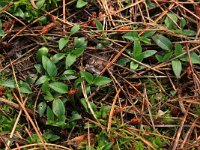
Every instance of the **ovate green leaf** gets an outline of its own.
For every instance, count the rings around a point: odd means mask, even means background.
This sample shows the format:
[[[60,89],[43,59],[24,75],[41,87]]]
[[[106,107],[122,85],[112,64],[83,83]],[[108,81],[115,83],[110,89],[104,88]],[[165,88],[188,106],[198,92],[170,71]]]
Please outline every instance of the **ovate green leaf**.
[[[76,8],[81,8],[87,5],[88,2],[87,2],[83,0],[78,0],[76,6]]]
[[[82,119],[81,115],[77,112],[75,111],[74,111],[73,110],[72,115],[70,119],[70,123],[71,122]]]
[[[54,83],[50,83],[49,86],[49,87],[59,93],[64,94],[68,92],[68,86],[65,84],[61,82],[52,82]]]
[[[72,54],[77,57],[81,56],[83,53],[85,49],[84,47],[79,47],[81,48],[75,48],[73,52],[72,50]]]
[[[57,74],[57,68],[55,64],[49,59],[47,62],[47,64],[46,68],[47,66],[46,70],[49,76],[51,77],[55,77]]]
[[[48,48],[43,46],[44,47],[42,47],[37,51],[36,56],[37,59],[40,63],[42,61],[42,57],[43,55],[46,56],[48,55]]]
[[[55,99],[53,102],[52,109],[54,113],[57,117],[62,116],[65,114],[65,107],[63,101],[59,99]]]
[[[142,53],[142,49],[139,39],[134,39],[134,48],[132,56],[133,58]]]
[[[191,52],[190,54],[191,62],[194,64],[200,64],[200,58],[195,52]],[[183,61],[189,62],[188,56],[183,57],[180,58],[182,62]]]
[[[136,32],[129,32],[125,34],[122,36],[122,37],[131,41],[135,41],[133,40],[138,39],[138,33]]]
[[[30,86],[28,84],[24,83],[25,84],[22,84],[20,88],[20,92],[23,93],[29,94],[32,93]]]
[[[35,85],[39,85],[44,83],[45,82],[49,80],[49,78],[45,75],[41,76],[36,82]]]
[[[71,53],[69,53],[66,58],[65,64],[67,69],[69,67],[76,61],[76,56]]]
[[[1,83],[1,85],[5,87],[14,88],[16,87],[15,81],[13,80],[7,80]]]
[[[186,30],[182,30],[182,34],[188,36],[195,36],[196,34],[196,32],[192,30],[184,29]]]
[[[36,4],[36,5],[39,9],[44,5],[45,1],[46,0],[39,0]]]
[[[96,26],[98,30],[102,31],[103,30],[103,26],[99,20],[95,19],[93,20],[96,22]]]
[[[142,53],[143,57],[143,58],[147,58],[152,56],[156,53],[158,52],[155,50],[147,50]]]
[[[180,19],[180,27],[183,29],[184,28],[186,24],[186,20],[182,17]]]
[[[94,78],[92,74],[88,72],[82,71],[80,73],[82,78],[83,77],[90,85],[92,83]]]
[[[93,84],[97,86],[102,86],[107,84],[111,82],[112,80],[110,78],[102,76],[98,76],[94,79]]]
[[[38,112],[40,117],[42,117],[45,111],[47,106],[45,102],[40,102],[37,107]]]
[[[200,64],[200,56],[198,56],[195,52],[191,52],[190,56],[191,58],[192,63],[195,64]]]
[[[166,19],[165,18],[165,23],[168,29],[174,29],[175,27],[175,23],[177,23],[178,19],[175,14],[171,13],[168,13]]]
[[[74,47],[77,48],[86,48],[87,44],[87,42],[84,37],[79,37],[81,38],[75,38],[74,43]]]
[[[80,28],[80,26],[78,25],[74,25],[71,30],[70,32],[70,36],[75,34]]]
[[[47,63],[49,60],[49,58],[44,55],[42,55],[42,65],[45,70],[47,70]]]
[[[172,63],[172,68],[174,73],[177,78],[180,78],[181,73],[182,69],[182,65],[180,60],[176,59],[177,60],[173,60]]]
[[[65,57],[65,54],[63,53],[57,53],[59,54],[55,54],[51,59],[53,63],[57,63],[58,62]]]
[[[46,124],[49,125],[53,124],[54,122],[54,114],[51,108],[48,106],[47,109],[47,119]]]
[[[152,37],[155,33],[157,31],[146,31],[140,36],[142,37],[146,37],[147,38]]]
[[[182,54],[183,49],[182,51],[182,45],[178,43],[176,43],[175,46],[175,55],[177,56],[181,54]]]
[[[165,50],[171,50],[172,48],[172,42],[166,37],[162,35],[156,35],[152,37],[154,38],[153,39],[156,44],[160,47]]]
[[[135,62],[133,61],[131,61],[130,65],[130,69],[134,70],[138,68],[139,65]]]
[[[65,38],[61,38],[59,41],[59,50],[61,50],[65,47],[69,40],[69,38],[67,37],[63,37]]]

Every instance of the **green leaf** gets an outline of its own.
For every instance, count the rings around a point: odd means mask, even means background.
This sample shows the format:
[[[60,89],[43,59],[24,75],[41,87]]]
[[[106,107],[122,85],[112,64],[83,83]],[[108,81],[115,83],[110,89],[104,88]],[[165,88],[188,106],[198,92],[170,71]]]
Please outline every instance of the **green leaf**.
[[[147,58],[152,56],[156,53],[158,52],[155,50],[147,50],[142,53],[143,57],[143,58]]]
[[[32,93],[31,89],[27,83],[23,83],[25,84],[22,84],[20,88],[20,92],[23,93],[29,94]]]
[[[45,1],[46,0],[39,0],[36,4],[36,5],[39,9],[44,5]]]
[[[139,40],[144,43],[147,44],[151,44],[151,39],[150,39],[146,37],[142,36],[138,38],[140,39]]]
[[[48,80],[44,82],[41,87],[43,93],[44,92],[45,93],[49,91],[49,84]]]
[[[79,37],[81,38],[75,38],[74,43],[75,50],[77,48],[86,48],[87,44],[87,42],[84,37]]]
[[[117,64],[118,64],[122,66],[126,66],[129,61],[130,63],[130,59],[126,58],[121,58],[118,62],[117,60]]]
[[[163,57],[160,55],[155,55],[155,56],[159,63],[160,61],[160,63],[163,62]]]
[[[61,82],[52,82],[54,83],[50,83],[49,86],[51,88],[57,92],[63,94],[67,93],[68,91],[68,86],[65,84]]]
[[[2,35],[3,37],[5,33],[2,28],[2,22],[0,18],[0,38]],[[1,10],[1,6],[0,8]]]
[[[129,32],[125,34],[122,36],[122,37],[131,41],[135,41],[133,40],[138,39],[138,33],[136,32]]]
[[[191,52],[190,56],[191,58],[191,62],[194,64],[200,64],[200,58],[195,52]]]
[[[85,49],[84,47],[79,47],[81,48],[75,48],[73,52],[72,50],[72,54],[77,57],[81,56],[83,53]]]
[[[77,112],[75,110],[74,112],[73,110],[72,115],[69,121],[71,122],[82,119],[81,115]]]
[[[17,7],[14,13],[14,16],[16,16],[20,17],[24,19],[25,17],[25,15],[23,11],[22,12],[22,8],[21,10],[18,6],[18,9]]]
[[[180,78],[181,73],[182,69],[182,65],[180,60],[176,59],[177,60],[173,60],[172,63],[172,68],[174,73],[177,78]]]
[[[0,31],[2,28],[2,22],[0,18]]]
[[[47,101],[52,101],[54,98],[52,94],[48,91],[45,92],[46,96],[45,94],[44,99]]]
[[[42,55],[42,65],[45,70],[47,70],[47,63],[49,60],[49,58],[44,55]]]
[[[107,144],[103,145],[102,150],[110,150],[112,147],[113,143],[112,142],[108,142],[110,143],[105,143]]]
[[[191,52],[190,54],[191,62],[194,64],[200,64],[200,58],[195,52]],[[187,55],[182,57],[179,59],[182,61],[189,62],[188,56]]]
[[[133,58],[140,62],[142,62],[144,58],[143,55],[143,53],[140,54]]]
[[[135,63],[137,62],[131,61],[130,65],[130,69],[134,70],[138,68],[139,66],[139,64]]]
[[[63,37],[65,38],[61,38],[59,41],[59,50],[62,50],[67,44],[69,40],[69,37]]]
[[[168,61],[172,56],[174,54],[171,52],[166,52],[168,53],[164,53],[163,57],[162,55],[162,59],[163,61],[162,62]]]
[[[47,119],[46,124],[49,125],[53,124],[54,122],[54,114],[51,108],[48,106],[47,109]]]
[[[192,30],[186,29],[184,30],[182,30],[182,34],[188,36],[195,36],[196,34],[196,32]]]
[[[82,104],[87,113],[89,113],[89,111],[85,98],[82,98],[81,100],[81,104]]]
[[[76,8],[81,8],[87,5],[88,2],[87,2],[83,0],[78,0],[76,6]]]
[[[78,25],[74,25],[71,30],[70,32],[70,36],[74,35],[80,28],[80,26]]]
[[[59,54],[55,54],[52,58],[53,59],[51,59],[53,63],[57,63],[58,62],[65,57],[65,54],[63,53],[57,53]]]
[[[16,88],[16,85],[14,80],[7,80],[1,83],[1,85],[5,87],[14,88]]]
[[[177,23],[178,19],[175,14],[172,13],[169,13],[167,14],[168,15],[165,20],[165,23],[168,29],[175,29],[176,26],[175,26],[175,23]],[[175,23],[174,22],[175,22]]]
[[[48,58],[46,69],[47,72],[50,77],[55,77],[57,74],[57,68],[55,64],[49,59]]]
[[[155,33],[157,31],[146,31],[140,36],[142,37],[146,37],[147,38],[152,37]]]
[[[68,70],[64,71],[63,75],[74,75],[76,72],[73,70]]]
[[[42,47],[38,50],[36,54],[36,59],[37,57],[38,62],[42,62],[42,57],[43,55],[46,56],[48,55],[48,50],[49,52],[48,48],[43,46],[44,47]]]
[[[82,78],[77,78],[79,79],[76,79],[74,83],[74,87],[77,88],[81,82],[82,82],[86,79]]]
[[[81,77],[82,77],[90,84],[93,82],[94,78],[92,74],[88,72],[82,71],[80,71]]]
[[[139,39],[134,39],[134,48],[132,56],[134,59],[138,54],[139,56],[142,52],[142,49]]]
[[[94,79],[93,84],[97,86],[102,86],[107,84],[111,82],[112,80],[110,78],[102,76],[98,76]]]
[[[101,31],[103,30],[103,26],[99,20],[95,19],[94,20],[96,24],[97,29]]]
[[[76,61],[76,56],[71,53],[69,53],[66,58],[65,64],[67,69],[69,67]]]
[[[5,34],[5,33],[1,28],[0,30],[0,36],[4,36]]]
[[[57,117],[65,115],[65,107],[63,101],[59,99],[55,99],[53,102],[52,107],[52,109],[54,113]]]
[[[60,115],[62,116],[58,116],[58,119],[54,125],[58,127],[63,127],[65,124],[66,116],[64,115]]]
[[[179,56],[178,55],[182,54],[183,50],[182,49],[182,45],[178,43],[176,43],[175,46],[175,56]]]
[[[47,106],[46,103],[47,102],[40,102],[37,107],[38,112],[40,117],[42,117],[45,111]]]
[[[186,20],[182,17],[180,19],[180,27],[183,29],[184,28],[186,24]]]
[[[42,65],[40,64],[35,64],[34,67],[36,69],[37,73],[42,73]]]
[[[173,53],[171,52],[167,53],[166,53],[163,58],[164,62],[167,61],[172,57]]]
[[[169,39],[162,35],[157,35],[153,36],[153,39],[156,44],[164,50],[171,50],[172,48],[172,43]]]
[[[53,142],[59,139],[60,139],[60,137],[51,131],[48,131],[44,133],[43,136],[46,142]]]
[[[45,75],[41,76],[36,82],[35,85],[39,85],[44,83],[45,82],[49,80],[49,78]]]

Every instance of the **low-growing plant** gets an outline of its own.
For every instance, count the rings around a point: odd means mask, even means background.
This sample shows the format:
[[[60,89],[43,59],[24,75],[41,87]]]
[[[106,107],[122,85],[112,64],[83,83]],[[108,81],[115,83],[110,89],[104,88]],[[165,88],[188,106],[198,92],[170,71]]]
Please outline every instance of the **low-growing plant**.
[[[140,36],[139,36],[137,32],[133,32],[125,33],[127,34],[123,35],[123,38],[127,39],[133,42],[133,49],[132,51],[128,51],[129,55],[134,59],[140,62],[144,61],[142,60],[144,59],[152,56],[158,51],[154,50],[147,50],[143,51],[141,42],[146,43],[144,44],[149,44],[150,42],[150,38],[148,38],[154,35],[152,34],[156,33],[152,31],[150,32],[146,32]],[[134,69],[133,70],[138,68],[139,66],[139,64],[133,61],[130,61],[130,69]],[[129,60],[125,61],[128,62],[128,61]]]

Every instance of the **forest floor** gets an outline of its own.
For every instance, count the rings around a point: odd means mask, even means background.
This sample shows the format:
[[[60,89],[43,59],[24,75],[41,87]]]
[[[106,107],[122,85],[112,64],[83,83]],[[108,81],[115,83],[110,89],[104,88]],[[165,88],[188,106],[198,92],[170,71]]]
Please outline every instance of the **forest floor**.
[[[173,150],[180,149],[189,150],[199,149],[200,145],[200,33],[200,2],[196,0],[110,0],[45,0],[0,0],[0,149],[12,150],[27,149],[58,149],[117,150],[139,150],[154,149]]]

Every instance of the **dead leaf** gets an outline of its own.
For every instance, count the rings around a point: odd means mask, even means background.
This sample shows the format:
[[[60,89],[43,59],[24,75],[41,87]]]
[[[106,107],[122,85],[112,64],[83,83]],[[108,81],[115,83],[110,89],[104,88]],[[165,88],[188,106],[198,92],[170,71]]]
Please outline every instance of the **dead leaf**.
[[[85,135],[81,135],[74,138],[66,142],[68,143],[68,144],[78,148],[79,147],[82,145],[82,142],[88,142],[88,134],[83,134]],[[89,135],[90,141],[90,145],[94,145],[95,138],[95,134],[91,133]]]
[[[56,27],[56,23],[53,22],[51,23],[46,26],[44,26],[40,32],[40,34],[42,34],[43,35],[48,33],[48,32]]]
[[[10,30],[14,24],[15,22],[15,20],[9,18],[8,20],[3,22],[2,26],[4,31],[6,32]]]
[[[122,26],[117,29],[119,30],[130,30],[130,27],[128,26]]]
[[[200,16],[200,7],[196,6],[194,6],[195,13],[199,18]]]
[[[72,89],[68,92],[68,96],[71,96],[75,94],[76,92],[77,94],[78,89]]]
[[[130,123],[134,125],[138,125],[141,121],[141,119],[135,117],[131,119]]]

